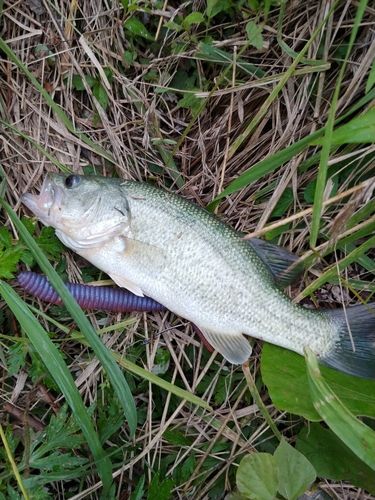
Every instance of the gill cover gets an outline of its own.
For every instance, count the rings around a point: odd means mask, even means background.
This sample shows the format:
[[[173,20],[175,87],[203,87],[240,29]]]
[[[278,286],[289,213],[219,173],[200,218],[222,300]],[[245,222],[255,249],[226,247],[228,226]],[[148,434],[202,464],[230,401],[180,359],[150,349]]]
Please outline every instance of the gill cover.
[[[108,192],[105,184],[99,179],[95,177],[85,177],[77,175],[55,176],[51,174],[58,187],[58,182],[63,184],[60,188],[64,190],[64,194],[60,209],[61,213],[60,227],[57,226],[56,233],[63,243],[74,250],[94,248],[120,235],[127,235],[130,230],[131,216],[127,200],[119,191],[117,196],[113,196],[113,192]]]

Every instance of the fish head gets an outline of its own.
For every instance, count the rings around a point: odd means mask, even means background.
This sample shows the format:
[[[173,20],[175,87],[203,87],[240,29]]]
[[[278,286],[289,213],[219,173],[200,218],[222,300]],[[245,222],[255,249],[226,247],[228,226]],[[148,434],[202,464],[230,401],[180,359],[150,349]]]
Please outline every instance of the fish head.
[[[39,196],[29,193],[22,194],[21,200],[43,224],[55,227],[57,235],[65,245],[76,251],[80,249],[98,247],[117,236],[130,230],[130,210],[126,198],[121,189],[121,180],[92,176],[84,176],[73,174],[58,174],[49,172],[45,177]]]

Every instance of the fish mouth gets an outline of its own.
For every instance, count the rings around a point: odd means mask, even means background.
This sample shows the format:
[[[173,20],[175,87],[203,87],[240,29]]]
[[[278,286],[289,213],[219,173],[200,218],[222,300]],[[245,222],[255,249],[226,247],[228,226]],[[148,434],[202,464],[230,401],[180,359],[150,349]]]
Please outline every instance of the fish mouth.
[[[26,193],[21,196],[21,201],[41,220],[44,225],[51,225],[51,212],[53,208],[56,208],[56,205],[60,205],[61,199],[61,191],[53,181],[53,174],[48,173],[43,182],[39,195],[35,195],[30,193]]]

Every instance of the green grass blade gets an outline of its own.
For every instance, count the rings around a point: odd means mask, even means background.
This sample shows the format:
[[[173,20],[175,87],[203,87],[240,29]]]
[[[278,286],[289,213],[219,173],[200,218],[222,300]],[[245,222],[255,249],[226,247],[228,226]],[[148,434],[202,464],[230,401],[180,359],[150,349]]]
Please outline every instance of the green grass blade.
[[[275,170],[298,154],[311,144],[312,141],[320,137],[323,133],[324,129],[321,129],[269,157],[259,162],[247,170],[236,179],[211,202],[206,208],[207,210],[212,211],[215,209],[220,200],[230,194],[243,188]]]
[[[128,360],[116,352],[110,351],[112,356],[119,365],[128,371],[141,378],[148,381],[186,401],[192,404],[208,410],[212,410],[208,403],[199,397],[171,383]],[[71,330],[57,321],[51,318],[46,314],[30,305],[29,309],[41,316],[67,334],[70,334],[72,338],[87,346],[90,345],[87,340],[83,337],[81,333]],[[116,325],[100,329],[97,333],[101,334],[109,332],[114,329],[118,330],[129,324],[134,322],[133,318],[132,320],[128,320]]]
[[[250,392],[255,403],[258,407],[260,412],[264,418],[270,428],[279,441],[282,441],[282,436],[268,411],[266,406],[263,402],[255,382],[250,372],[249,367],[249,362],[247,361],[242,365],[242,369]]]
[[[334,10],[338,1],[336,0],[327,14],[321,23],[311,36],[296,58],[294,59],[289,68],[262,105],[255,117],[251,120],[244,133],[240,135],[231,147],[229,151],[229,157],[232,157],[238,149],[249,136],[256,126],[263,118],[271,105],[283,88],[288,80],[293,74],[299,63],[302,62],[305,55],[315,39],[323,29]]]
[[[108,350],[103,344],[90,324],[83,312],[45,256],[34,241],[25,227],[8,204],[3,200],[0,201],[23,239],[29,248],[44,274],[47,276],[51,284],[62,299],[69,312],[99,359],[103,367],[106,371],[122,406],[129,425],[131,435],[134,435],[137,424],[137,417],[135,405],[131,392],[125,379],[118,365],[116,364]]]
[[[26,490],[16,464],[15,462],[4,431],[2,426],[0,423],[0,437],[3,443],[4,448],[8,460],[11,465],[14,476],[17,482],[25,500],[30,500],[30,498]]]
[[[314,207],[312,217],[310,237],[310,247],[315,249],[319,231],[323,206],[323,200],[327,176],[328,163],[330,155],[335,117],[337,103],[342,86],[342,82],[344,77],[347,64],[352,50],[367,1],[362,0],[359,7],[356,12],[356,18],[351,33],[345,58],[339,74],[328,117],[324,135],[319,168],[314,199]]]
[[[361,258],[363,254],[375,246],[375,235],[368,240],[360,246],[356,248],[349,254],[339,262],[337,266],[335,265],[329,269],[325,272],[318,278],[312,283],[304,289],[298,297],[299,300],[306,297],[312,293],[318,288],[334,277],[353,262]]]
[[[275,170],[291,159],[313,143],[317,139],[324,134],[325,129],[324,127],[295,143],[278,152],[272,156],[261,161],[244,172],[231,183],[205,208],[211,212],[215,209],[221,199],[237,191],[258,180],[263,176]],[[335,125],[350,117],[354,113],[370,102],[375,98],[375,90],[372,90],[369,94],[365,96],[346,113],[335,121]],[[299,172],[303,172],[313,165],[320,157],[320,153],[313,156],[312,162],[310,159],[303,162],[299,168]]]
[[[113,357],[118,361],[118,363],[130,372],[152,383],[184,400],[200,407],[209,410],[213,409],[202,399],[194,394],[187,391],[177,386],[172,384],[160,377],[148,371],[126,359],[117,353],[112,352]]]
[[[333,432],[364,462],[375,471],[375,432],[360,421],[348,410],[329,387],[322,376],[319,369],[317,360],[310,348],[305,348],[307,368],[311,394],[314,403],[314,407]]]
[[[347,123],[333,131],[331,138],[331,145],[354,144],[371,143],[375,142],[375,107],[372,107],[360,116],[354,118]],[[313,142],[314,145],[323,144],[323,138]]]
[[[247,74],[254,75],[260,78],[264,77],[267,73],[254,65],[250,64],[243,60],[239,58],[234,59],[233,55],[230,54],[218,48],[208,44],[201,42],[198,47],[198,52],[194,53],[194,58],[227,66],[232,66],[235,62],[236,68]]]
[[[91,420],[83,403],[79,392],[70,373],[59,352],[49,337],[47,333],[33,315],[25,304],[7,283],[0,282],[0,292],[17,319],[43,360],[50,373],[59,386],[79,423],[88,444],[93,455],[100,475],[103,482],[104,489],[108,491],[112,481],[112,465],[109,459],[106,455],[101,445]]]

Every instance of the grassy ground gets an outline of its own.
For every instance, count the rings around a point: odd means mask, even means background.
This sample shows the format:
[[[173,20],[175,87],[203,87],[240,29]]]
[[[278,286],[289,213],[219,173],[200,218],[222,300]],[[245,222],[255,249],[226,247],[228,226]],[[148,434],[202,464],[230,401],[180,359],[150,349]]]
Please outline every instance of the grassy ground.
[[[87,174],[115,175],[161,186],[210,209],[237,230],[268,239],[305,258],[307,269],[297,283],[285,290],[291,298],[310,307],[335,308],[371,298],[374,290],[374,239],[375,131],[374,100],[375,8],[373,2],[358,1],[266,2],[116,2],[3,2],[0,21],[0,112],[3,197],[19,216],[29,215],[19,200],[24,191],[37,192],[47,171],[67,170]],[[22,329],[8,307],[11,297],[3,296],[0,355],[3,369],[0,416],[4,444],[0,466],[0,498],[101,498],[101,478],[107,485],[107,498],[132,499],[239,499],[248,497],[227,493],[237,489],[236,474],[240,460],[257,452],[274,454],[281,437],[307,455],[301,435],[310,427],[316,443],[328,440],[316,414],[279,402],[285,396],[271,384],[265,387],[260,370],[261,345],[255,342],[249,371],[230,365],[219,355],[208,353],[187,322],[168,313],[124,316],[87,312],[94,329],[108,328],[101,336],[125,374],[138,413],[134,436],[124,418],[116,389],[98,361],[66,310],[30,299],[11,278],[28,264],[39,270],[18,229],[2,211],[0,274],[26,302],[37,308],[36,316],[61,354],[90,413],[98,443],[97,456],[83,429],[81,417],[70,410],[67,390],[46,373],[51,371],[42,346],[26,330],[31,321],[18,302],[15,306],[26,321]],[[375,487],[365,466],[337,441],[329,453],[316,451],[309,456],[323,489],[335,499],[373,499]],[[26,220],[26,225],[63,279],[80,282],[104,280],[100,273],[62,247],[51,233]],[[360,405],[374,385],[356,385],[352,393],[352,413],[373,416]],[[278,489],[278,496],[297,498],[297,493]],[[307,385],[301,388],[301,399],[310,398]],[[274,473],[272,468],[263,477],[266,487]],[[113,468],[114,486],[108,486],[108,473]],[[162,371],[157,384],[149,372]],[[356,471],[344,472],[349,463],[356,464]],[[297,382],[292,380],[289,393],[295,394]],[[280,367],[274,366],[274,378],[280,377]]]

